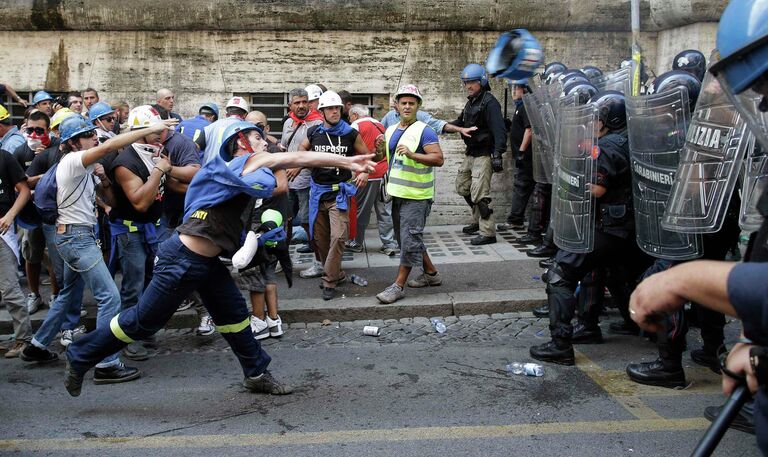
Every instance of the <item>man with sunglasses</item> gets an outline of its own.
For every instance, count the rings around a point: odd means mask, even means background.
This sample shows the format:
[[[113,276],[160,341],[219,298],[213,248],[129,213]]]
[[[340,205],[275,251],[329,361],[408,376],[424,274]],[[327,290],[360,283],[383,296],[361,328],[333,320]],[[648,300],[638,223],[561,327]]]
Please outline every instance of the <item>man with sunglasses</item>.
[[[110,105],[105,102],[98,102],[92,105],[88,113],[89,120],[96,126],[96,132],[99,143],[103,143],[107,140],[117,135],[113,132],[116,121],[116,114],[114,109],[112,109]]]
[[[97,328],[109,327],[111,319],[120,311],[120,295],[102,256],[94,230],[96,224],[95,203],[97,191],[107,200],[111,200],[111,183],[98,165],[98,161],[110,153],[121,149],[149,135],[158,134],[174,125],[175,121],[155,124],[144,129],[123,134],[99,144],[95,132],[95,126],[79,115],[73,115],[62,122],[60,129],[63,155],[56,169],[58,216],[56,220],[56,247],[66,265],[63,288],[30,345],[25,348],[21,356],[24,361],[46,363],[58,361],[58,355],[46,349],[59,329],[64,312],[64,305],[70,302],[86,283],[90,289],[98,305]],[[104,357],[96,366],[93,382],[100,384],[126,382],[139,378],[139,369],[124,366],[115,352]],[[150,171],[157,179],[167,171],[166,163],[161,163]]]

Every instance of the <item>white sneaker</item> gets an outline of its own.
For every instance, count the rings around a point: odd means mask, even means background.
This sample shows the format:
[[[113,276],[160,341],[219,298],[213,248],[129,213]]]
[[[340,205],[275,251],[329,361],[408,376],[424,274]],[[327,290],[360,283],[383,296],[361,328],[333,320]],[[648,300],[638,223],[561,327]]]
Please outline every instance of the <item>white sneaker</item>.
[[[272,320],[268,315],[266,318],[266,323],[269,329],[269,336],[274,337],[279,337],[284,334],[282,327],[282,321],[279,314],[276,319]]]
[[[29,293],[27,297],[26,304],[27,309],[29,314],[33,314],[38,311],[38,310],[42,304],[42,300],[41,296],[34,293]]]
[[[215,326],[212,319],[209,315],[206,314],[202,316],[200,324],[197,330],[197,335],[202,336],[206,336],[211,335],[216,331]]]
[[[74,341],[74,334],[73,330],[63,330],[60,342],[62,346],[67,347]]]
[[[261,340],[266,338],[270,336],[267,322],[264,321],[255,316],[250,316],[250,325],[253,333],[256,340]]]
[[[80,325],[73,330],[73,336],[75,336],[75,337],[81,334],[85,334],[86,333],[86,329],[85,325]]]
[[[316,278],[321,277],[324,273],[323,267],[319,264],[315,263],[310,267],[300,272],[300,277],[305,278]]]

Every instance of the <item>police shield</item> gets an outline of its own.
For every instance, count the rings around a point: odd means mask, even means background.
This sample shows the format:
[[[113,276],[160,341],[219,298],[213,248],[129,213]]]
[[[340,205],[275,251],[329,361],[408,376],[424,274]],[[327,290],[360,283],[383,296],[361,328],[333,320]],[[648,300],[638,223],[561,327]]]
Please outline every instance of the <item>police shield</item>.
[[[747,149],[748,153],[744,162],[742,195],[739,223],[742,230],[749,232],[753,232],[758,230],[763,220],[763,215],[761,215],[757,208],[758,201],[762,196],[768,182],[768,155],[763,149],[755,140],[754,136],[749,135]]]
[[[594,247],[595,215],[595,199],[589,188],[594,176],[594,163],[596,155],[598,111],[593,104],[577,106],[566,106],[561,108],[559,124],[552,199],[552,214],[551,221],[554,231],[554,241],[557,246],[566,251],[577,253],[584,253],[592,251]]]
[[[745,123],[734,106],[722,90],[716,78],[709,71],[704,78],[701,92],[687,133],[675,179],[661,225],[664,229],[686,233],[716,233],[722,226],[728,205],[737,182],[747,148],[751,142]]]
[[[632,62],[633,63],[625,67],[590,79],[590,81],[598,90],[600,92],[611,90],[615,90],[627,95],[631,94],[632,80],[632,76],[634,73],[634,69],[636,64]]]
[[[523,94],[523,102],[531,125],[532,133],[533,175],[535,182],[551,184],[552,180],[552,176],[554,156],[554,145],[550,136],[547,132],[546,125],[542,114],[545,108],[542,103],[539,103],[534,94]]]
[[[674,90],[657,94],[626,98],[628,136],[631,160],[633,197],[635,209],[636,235],[638,246],[645,252],[657,258],[673,260],[687,260],[701,256],[701,235],[687,234],[665,230],[660,225],[671,189],[674,182],[681,151],[685,142],[686,127],[690,119],[689,101],[685,88],[677,88]]]

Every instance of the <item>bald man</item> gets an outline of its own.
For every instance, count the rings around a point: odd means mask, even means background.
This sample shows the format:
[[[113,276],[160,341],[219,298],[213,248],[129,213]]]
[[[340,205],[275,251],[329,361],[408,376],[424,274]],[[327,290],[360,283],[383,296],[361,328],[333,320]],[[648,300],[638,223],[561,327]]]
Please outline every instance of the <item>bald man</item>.
[[[158,90],[156,95],[157,103],[168,111],[171,118],[175,118],[180,122],[184,119],[177,113],[173,112],[173,109],[175,101],[175,95],[171,90],[164,88]]]
[[[269,135],[270,127],[266,115],[260,111],[253,110],[249,112],[246,117],[245,120],[254,124],[263,130],[266,136],[266,139],[268,143],[268,148],[269,152],[283,152],[284,150],[280,144],[280,141],[275,137]]]

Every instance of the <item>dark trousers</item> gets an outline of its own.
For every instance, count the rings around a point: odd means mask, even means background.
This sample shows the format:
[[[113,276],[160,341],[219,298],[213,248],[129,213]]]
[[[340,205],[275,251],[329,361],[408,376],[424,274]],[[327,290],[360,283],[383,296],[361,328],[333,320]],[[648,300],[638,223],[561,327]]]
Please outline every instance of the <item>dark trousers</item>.
[[[552,184],[535,183],[531,197],[531,213],[527,232],[534,236],[540,237],[546,232],[549,224],[551,205]]]
[[[133,341],[147,338],[157,332],[169,321],[181,302],[194,290],[198,290],[203,302],[219,331],[228,343],[237,357],[246,376],[257,376],[265,371],[271,359],[254,338],[250,325],[250,313],[243,297],[232,279],[228,270],[218,259],[199,256],[188,249],[181,243],[177,233],[159,246],[152,280],[139,300],[138,304],[121,312],[107,325],[101,326],[68,346],[67,355],[71,367],[81,373],[86,372],[107,355],[115,353]]]
[[[507,222],[523,222],[525,219],[525,212],[530,198],[533,192],[535,183],[533,179],[533,168],[532,159],[530,154],[526,154],[522,161],[522,167],[515,169],[513,188],[513,196],[511,204],[510,214],[507,218]]]

